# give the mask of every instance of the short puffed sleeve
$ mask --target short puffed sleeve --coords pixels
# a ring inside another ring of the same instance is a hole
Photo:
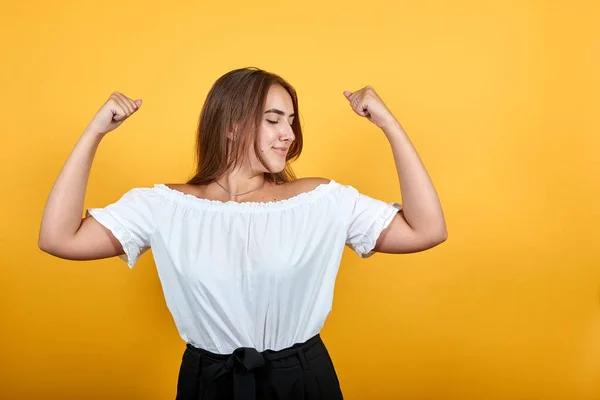
[[[365,258],[372,256],[375,252],[373,250],[382,231],[387,228],[398,211],[402,210],[402,205],[395,202],[388,203],[368,196],[361,193],[354,187],[347,185],[340,185],[340,201],[341,211],[347,226],[346,244],[356,252],[360,257]]]
[[[118,257],[126,262],[130,268],[134,267],[140,256],[150,248],[150,242],[155,226],[155,219],[160,199],[152,188],[133,188],[127,192],[117,201],[102,208],[88,208],[85,216],[92,216],[101,224],[112,232],[121,244],[125,254]]]

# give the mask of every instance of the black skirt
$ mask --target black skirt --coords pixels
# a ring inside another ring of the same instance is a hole
[[[338,379],[333,364],[320,335],[317,335],[307,341],[279,351],[268,350],[261,353],[252,348],[238,348],[230,355],[219,355],[195,347],[188,344],[182,358],[178,379],[176,400],[255,400],[278,400],[323,399],[332,400],[343,399]]]

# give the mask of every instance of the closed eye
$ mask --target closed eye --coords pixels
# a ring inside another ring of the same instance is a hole
[[[285,116],[285,113],[282,111],[274,108],[266,111],[265,110],[265,114],[274,114],[282,116]],[[295,113],[292,113],[287,116],[293,120],[295,119],[296,115]],[[266,119],[271,124],[275,124],[279,122],[279,119],[278,121],[274,121]],[[292,126],[292,123],[290,123],[290,126]]]
[[[271,124],[276,124],[280,122],[278,121],[272,121],[267,119],[266,121]],[[293,126],[293,123],[288,124],[291,126]]]

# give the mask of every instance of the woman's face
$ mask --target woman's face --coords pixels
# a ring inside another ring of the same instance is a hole
[[[257,171],[277,173],[283,171],[286,165],[286,157],[290,147],[295,138],[291,125],[295,117],[292,99],[288,92],[281,85],[273,85],[269,90],[266,100],[264,111],[259,129],[258,138],[258,148],[270,171],[267,171],[255,154],[252,146],[250,149],[250,157],[252,170]]]

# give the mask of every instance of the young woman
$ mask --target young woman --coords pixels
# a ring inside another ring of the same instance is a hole
[[[288,164],[302,153],[302,139],[296,91],[280,76],[252,67],[230,71],[215,82],[205,101],[198,126],[198,166],[195,176],[183,184],[161,184],[131,189],[115,202],[103,208],[90,208],[82,220],[85,191],[93,159],[102,138],[137,111],[143,103],[115,92],[100,109],[82,135],[55,182],[46,205],[40,228],[39,247],[49,254],[69,260],[90,260],[118,256],[133,267],[142,253],[151,247],[167,304],[186,347],[178,376],[177,399],[341,399],[342,394],[334,367],[319,334],[332,305],[334,284],[345,244],[364,258],[376,252],[399,254],[426,250],[443,242],[447,236],[441,204],[426,171],[403,128],[371,87],[344,94],[354,112],[378,126],[389,140],[393,152],[404,204],[386,203],[359,193],[354,187],[323,178],[296,179]]]

